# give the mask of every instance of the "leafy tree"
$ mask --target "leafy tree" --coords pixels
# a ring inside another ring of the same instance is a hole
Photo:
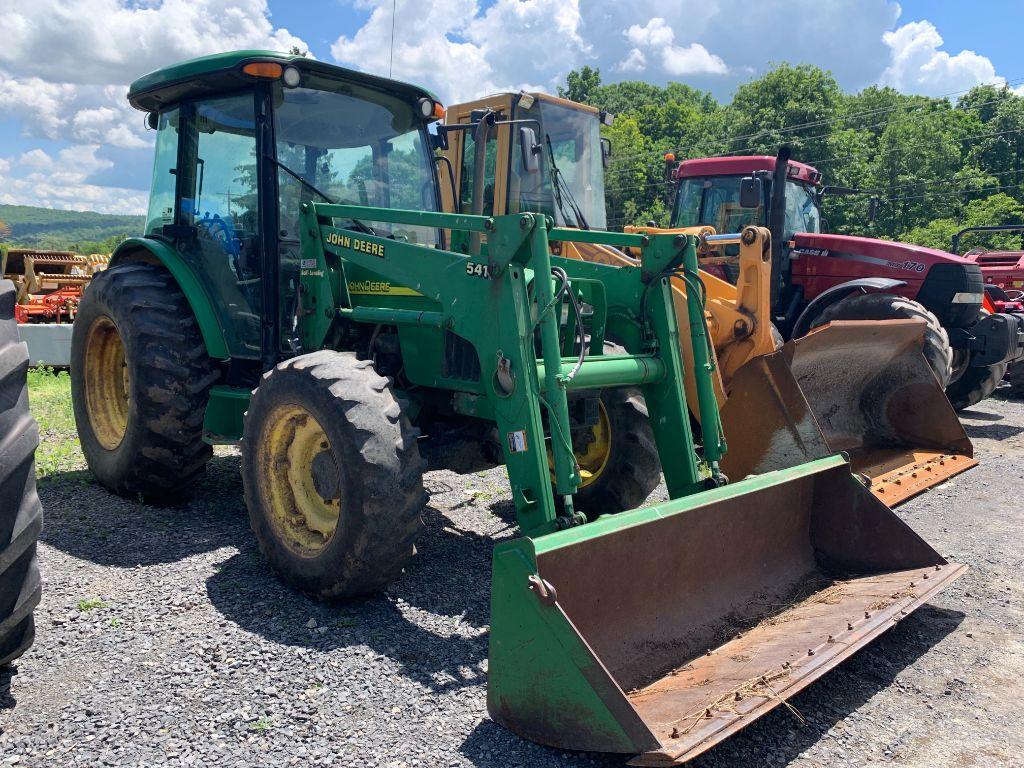
[[[566,88],[558,87],[558,95],[563,98],[582,103],[588,103],[591,95],[601,84],[600,69],[585,66],[579,70],[574,70],[567,75]]]

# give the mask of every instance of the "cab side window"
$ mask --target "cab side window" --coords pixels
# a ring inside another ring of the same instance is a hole
[[[232,356],[252,358],[259,356],[261,296],[257,157],[253,92],[244,93],[195,102],[192,106],[184,152],[180,223],[193,229],[194,235],[183,247],[186,256],[196,263],[197,272],[206,282],[220,314]]]

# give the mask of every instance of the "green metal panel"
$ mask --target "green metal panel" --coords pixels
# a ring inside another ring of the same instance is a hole
[[[211,444],[228,444],[238,442],[242,437],[244,413],[247,409],[251,394],[250,389],[216,385],[211,388],[210,396],[204,417],[204,439]]]
[[[140,260],[160,263],[170,272],[185,295],[199,326],[208,355],[214,359],[227,359],[231,356],[211,298],[193,269],[173,247],[157,239],[136,237],[126,240],[118,246],[111,258],[111,266],[128,261]]]

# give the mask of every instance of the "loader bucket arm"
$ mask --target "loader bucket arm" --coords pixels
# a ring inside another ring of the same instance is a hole
[[[917,321],[841,322],[814,331],[776,351],[770,325],[770,235],[765,228],[748,227],[739,235],[716,235],[710,227],[675,229],[629,228],[637,232],[699,235],[703,256],[723,244],[739,244],[739,273],[735,286],[704,271],[700,273],[707,294],[706,307],[709,332],[713,340],[722,390],[718,390],[724,436],[736,435],[721,466],[731,479],[788,467],[843,451],[849,453],[854,471],[870,480],[872,492],[892,507],[976,465],[971,442],[923,356],[923,328]],[[674,280],[673,294],[685,306],[685,287]],[[685,315],[678,313],[683,344],[688,342]],[[684,361],[692,360],[692,350],[682,349]]]

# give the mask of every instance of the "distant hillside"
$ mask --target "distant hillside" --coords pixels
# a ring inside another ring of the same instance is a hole
[[[83,253],[96,252],[109,252],[114,245],[126,236],[140,234],[144,227],[144,216],[113,215],[90,212],[68,211],[25,206],[0,205],[0,222],[4,222],[11,228],[11,234],[3,243],[12,247],[31,247],[58,250],[72,250]]]

